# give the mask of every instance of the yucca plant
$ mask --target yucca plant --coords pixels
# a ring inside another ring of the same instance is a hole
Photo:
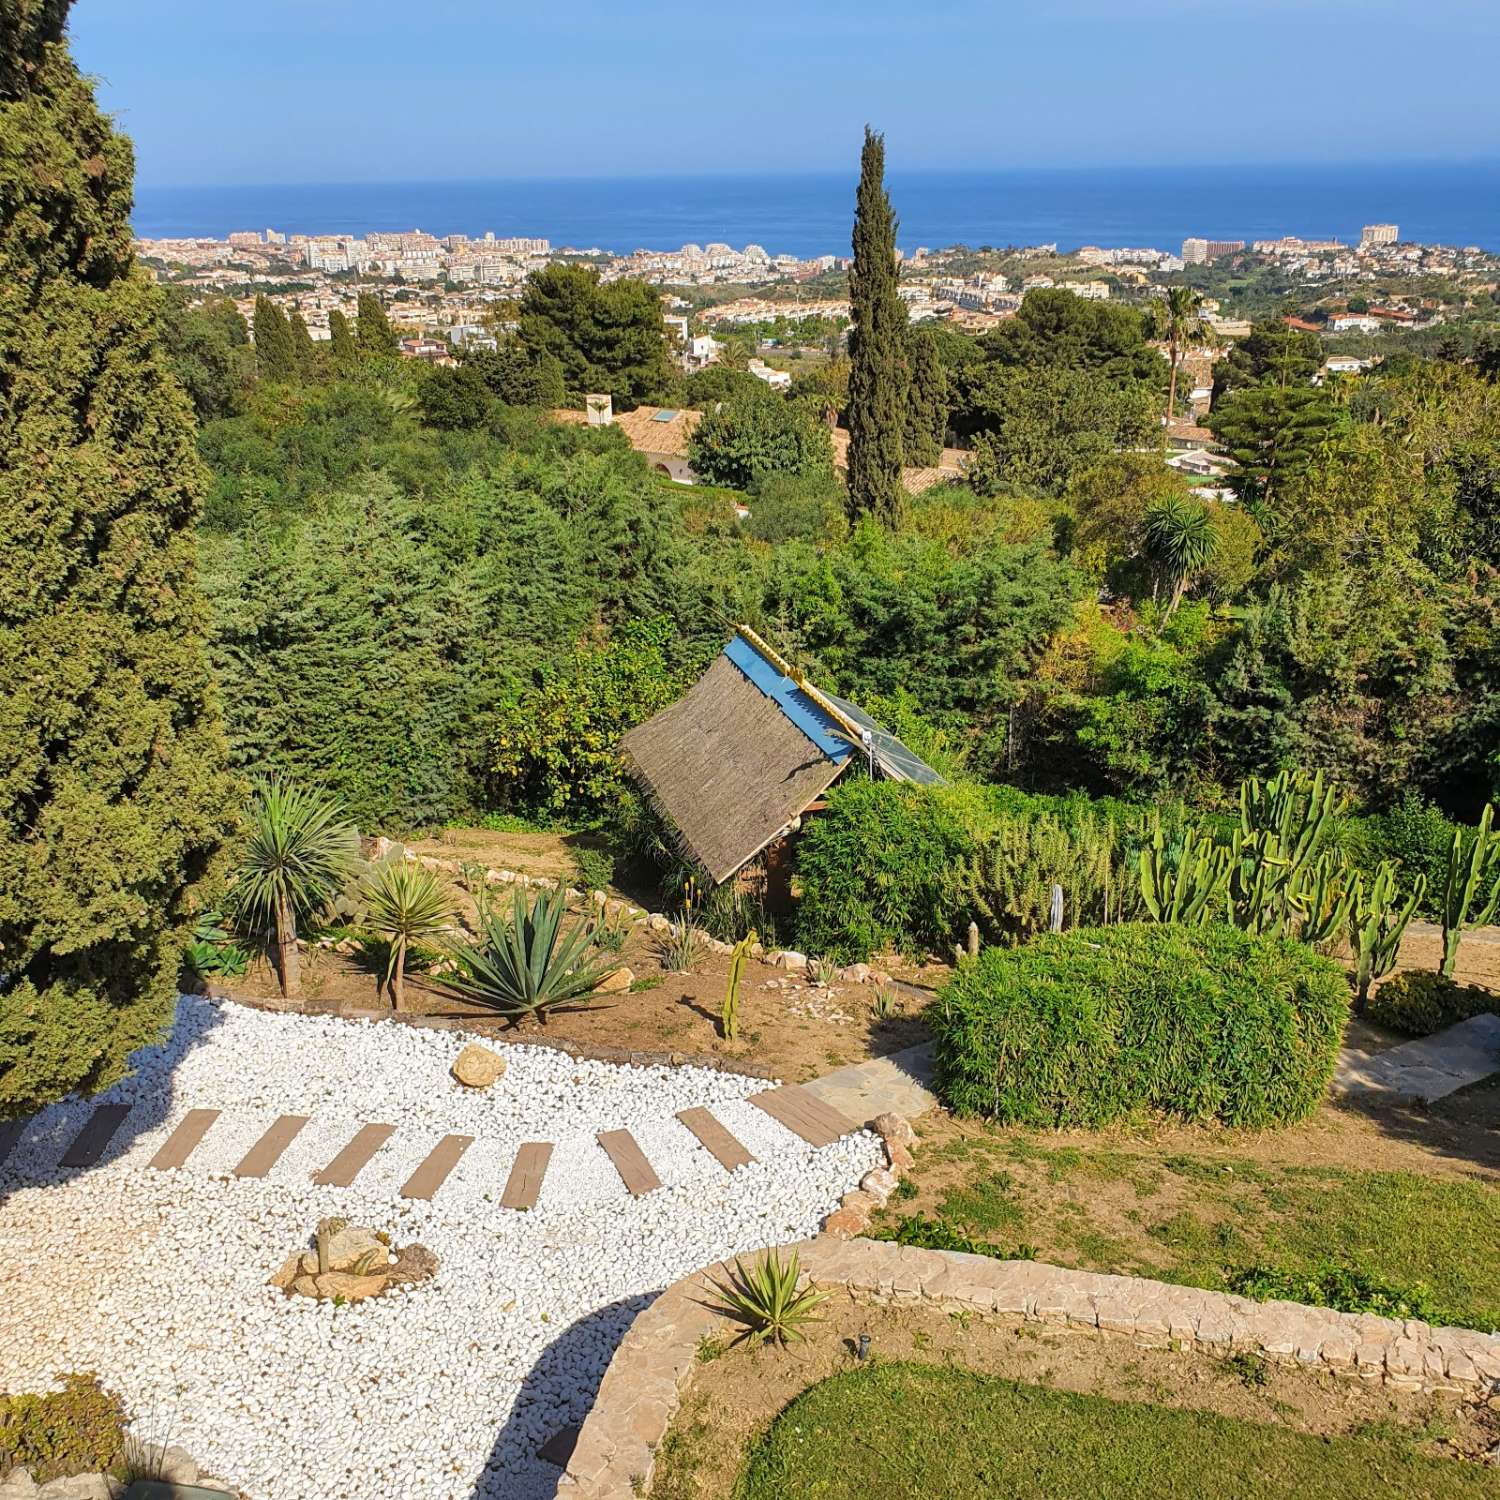
[[[784,1348],[793,1341],[806,1338],[806,1326],[821,1320],[813,1313],[830,1295],[808,1286],[799,1290],[800,1262],[795,1250],[785,1261],[777,1250],[768,1250],[754,1267],[748,1268],[737,1258],[734,1271],[724,1281],[710,1281],[711,1288],[720,1300],[713,1309],[743,1326],[736,1340],[754,1343],[773,1342]]]
[[[340,799],[316,788],[275,777],[256,779],[246,813],[247,837],[232,878],[231,892],[235,908],[244,919],[273,935],[277,970],[283,994],[291,998],[300,994],[300,968],[297,949],[297,920],[328,905],[356,869],[360,854],[359,836]]]
[[[521,889],[515,890],[510,913],[489,915],[477,945],[452,947],[447,953],[455,968],[447,983],[457,992],[517,1023],[530,1015],[543,1022],[551,1009],[587,1007],[590,996],[612,965],[593,956],[594,925],[583,917],[565,927],[566,893],[560,882],[557,888],[539,888],[530,907]]]
[[[702,956],[704,947],[703,934],[696,921],[699,898],[698,886],[695,877],[690,877],[682,883],[683,899],[678,919],[661,936],[658,946],[662,967],[669,972],[690,973]]]
[[[408,951],[413,944],[438,938],[452,926],[454,910],[449,890],[432,870],[399,856],[372,864],[361,882],[360,893],[367,911],[366,926],[388,942],[389,951],[384,980],[395,1010],[401,1012],[404,1002],[404,976]]]

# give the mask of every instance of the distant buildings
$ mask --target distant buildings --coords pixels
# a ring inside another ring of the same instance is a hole
[[[1392,244],[1399,242],[1398,225],[1391,223],[1368,224],[1362,228],[1360,242],[1361,248],[1375,245]]]
[[[1244,249],[1246,243],[1242,240],[1210,240],[1199,237],[1189,237],[1182,242],[1181,259],[1188,264],[1202,264]]]

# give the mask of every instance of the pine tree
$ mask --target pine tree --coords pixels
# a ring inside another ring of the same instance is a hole
[[[853,234],[853,265],[850,275],[851,316],[849,401],[848,504],[852,516],[870,512],[892,526],[899,520],[904,500],[901,475],[907,394],[905,351],[907,313],[898,293],[894,213],[883,185],[884,140],[866,126]]]
[[[367,357],[395,357],[399,351],[399,341],[390,323],[383,305],[378,297],[372,293],[360,293],[357,301],[356,344],[361,354]]]
[[[910,376],[904,436],[905,463],[912,466],[931,466],[938,464],[945,439],[949,412],[949,399],[946,375],[933,333],[926,329],[912,331],[908,342]]]
[[[352,330],[343,312],[334,308],[329,315],[329,324],[331,337],[330,346],[332,360],[335,370],[345,374],[358,364],[359,355]]]
[[[290,326],[281,311],[264,293],[257,295],[252,323],[258,377],[262,382],[295,383],[298,378],[297,360]]]
[[[317,380],[320,372],[318,354],[306,323],[300,312],[293,311],[288,320],[290,343],[298,378],[302,383],[312,383]]]
[[[205,608],[196,577],[195,526],[202,484],[190,404],[171,374],[160,339],[161,292],[132,266],[132,148],[99,111],[63,40],[68,3],[0,3],[0,378],[0,1092],[0,1115],[29,1111],[74,1088],[99,1088],[121,1073],[127,1054],[152,1039],[171,1014],[185,926],[236,801],[204,647]]]

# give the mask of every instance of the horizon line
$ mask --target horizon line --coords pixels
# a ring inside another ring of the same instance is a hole
[[[153,182],[137,176],[135,191],[254,190],[289,188],[451,186],[475,184],[504,184],[759,180],[771,178],[801,180],[858,178],[858,163],[845,168],[728,170],[640,173],[559,172],[506,176],[338,177],[250,181]],[[918,176],[1015,175],[1074,173],[1298,171],[1302,172],[1401,167],[1456,169],[1500,166],[1500,154],[1463,157],[1382,157],[1309,160],[1077,163],[1046,166],[1012,165],[917,167],[887,169],[887,180]]]

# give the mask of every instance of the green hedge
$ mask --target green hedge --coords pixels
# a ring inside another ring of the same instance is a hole
[[[1253,1126],[1282,1124],[1309,1116],[1326,1094],[1350,1005],[1349,984],[1338,965],[1293,942],[1256,937],[1225,926],[1186,928],[1152,924],[1130,924],[1047,935],[1017,950],[988,949],[958,969],[928,1013],[936,1039],[938,1093],[951,1108],[1013,1124],[1095,1127],[1141,1111],[1157,1110],[1190,1120]]]
[[[982,789],[964,784],[931,789],[913,784],[850,779],[830,792],[827,810],[810,820],[797,852],[799,899],[796,921],[797,944],[808,953],[853,963],[885,950],[947,952],[969,919],[960,879],[962,861],[974,854],[995,821]]]

